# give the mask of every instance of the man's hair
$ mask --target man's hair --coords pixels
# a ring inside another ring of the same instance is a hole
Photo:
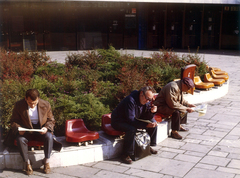
[[[144,94],[148,91],[152,91],[154,94],[155,91],[153,87],[149,86],[145,86],[141,88],[140,91],[141,93],[141,90]]]
[[[29,96],[31,100],[34,101],[39,97],[39,93],[37,89],[30,89],[26,91],[26,96],[25,94],[26,100]]]

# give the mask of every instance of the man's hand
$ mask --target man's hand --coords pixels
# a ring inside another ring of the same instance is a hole
[[[41,134],[46,134],[48,130],[46,127],[44,127],[40,130],[42,130],[44,131],[39,133]]]
[[[194,110],[190,108],[188,108],[185,110],[189,113],[194,112]]]
[[[153,128],[157,126],[157,122],[152,122],[154,123],[147,123],[149,124],[145,127],[149,128]]]
[[[157,112],[157,106],[152,105],[151,108],[151,112],[153,113]]]
[[[193,104],[188,104],[188,107],[197,107]]]

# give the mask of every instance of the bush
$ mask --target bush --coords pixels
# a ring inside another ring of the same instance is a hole
[[[5,133],[9,128],[9,120],[11,116],[13,107],[15,102],[23,98],[27,89],[32,88],[38,88],[41,98],[50,102],[56,122],[55,135],[64,135],[66,119],[82,118],[87,126],[90,130],[99,130],[101,123],[101,116],[112,111],[123,98],[131,93],[132,90],[139,89],[146,85],[153,86],[156,91],[160,90],[162,86],[175,79],[180,78],[181,68],[189,64],[196,64],[195,74],[203,77],[206,72],[206,62],[199,57],[198,54],[187,54],[180,56],[169,50],[162,50],[154,53],[150,58],[142,57],[135,57],[130,54],[122,55],[111,46],[106,50],[100,49],[86,52],[82,54],[74,53],[67,56],[65,65],[55,62],[50,62],[48,56],[43,52],[30,52],[26,51],[18,54],[1,50],[0,56],[1,70],[1,93],[0,97],[1,105],[0,109],[1,115],[1,125]]]

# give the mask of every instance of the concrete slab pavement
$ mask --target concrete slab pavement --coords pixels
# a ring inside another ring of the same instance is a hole
[[[240,57],[236,55],[208,54],[203,54],[205,59],[210,66],[218,67],[228,72],[230,78],[229,83],[229,89],[228,94],[221,98],[208,103],[208,110],[206,116],[198,117],[197,113],[192,113],[188,115],[188,123],[189,132],[181,132],[183,140],[175,140],[171,138],[166,139],[154,148],[159,151],[157,155],[152,155],[134,162],[131,166],[121,163],[119,159],[115,159],[74,166],[56,168],[52,168],[52,173],[48,175],[43,174],[40,169],[35,169],[33,177],[51,177],[68,178],[73,177],[106,178],[134,178],[145,177],[168,178],[210,178],[240,178],[240,110],[240,81],[239,77],[240,69]],[[7,170],[1,170],[0,177],[26,177],[21,171]],[[136,53],[145,55],[144,51],[133,51]],[[72,159],[84,159],[80,157]]]

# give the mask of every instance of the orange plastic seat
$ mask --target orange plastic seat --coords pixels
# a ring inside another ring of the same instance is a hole
[[[212,69],[211,72],[210,72],[213,78],[216,79],[224,79],[226,82],[229,78],[229,76],[227,75],[216,75],[214,71]]]
[[[199,76],[195,76],[194,79],[195,88],[200,89],[206,89],[207,90],[213,87],[214,87],[214,83],[208,82],[202,82],[200,77]]]
[[[208,71],[212,70],[217,71],[221,71],[221,69],[216,67],[214,67],[206,66]]]
[[[220,86],[226,81],[223,79],[213,79],[209,73],[206,73],[204,76],[204,82],[208,82],[213,83],[215,84],[213,85]]]
[[[224,71],[223,72],[220,68],[220,70],[216,70],[212,67],[209,67],[209,71],[213,70],[216,75],[228,75],[228,73]]]
[[[107,114],[104,114],[102,117],[102,124],[101,128],[106,134],[114,136],[119,136],[124,134],[124,132],[118,131],[112,128],[111,123],[111,113]]]
[[[69,142],[78,142],[78,143],[95,140],[99,138],[99,133],[95,131],[89,131],[86,127],[83,120],[81,119],[71,119],[73,120],[68,120],[66,121],[65,130],[66,141]]]

